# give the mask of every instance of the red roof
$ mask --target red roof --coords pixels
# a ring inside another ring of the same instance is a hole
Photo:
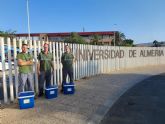
[[[68,36],[72,33],[70,32],[67,32],[63,33],[33,33],[29,34],[33,37],[36,37],[41,35],[42,34],[46,34],[48,37],[61,36],[61,37]],[[87,36],[96,34],[99,35],[114,35],[114,31],[104,31],[102,32],[75,32],[77,33],[81,36]],[[26,37],[29,35],[26,33],[22,33],[24,34],[16,34],[17,37]]]

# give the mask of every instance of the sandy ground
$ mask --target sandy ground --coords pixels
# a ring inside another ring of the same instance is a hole
[[[165,72],[165,65],[158,66],[152,66],[137,68],[132,69],[122,70],[108,74],[104,74],[98,75],[85,79],[80,80],[76,82],[76,93],[73,95],[64,95],[60,93],[56,99],[48,100],[44,98],[39,98],[35,100],[35,107],[31,109],[19,110],[18,104],[6,105],[4,109],[0,109],[0,123],[3,124],[53,124],[90,124],[99,123],[110,108],[120,96],[133,86],[139,82],[151,76],[159,74]]]

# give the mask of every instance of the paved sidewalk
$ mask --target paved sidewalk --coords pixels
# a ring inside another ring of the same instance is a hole
[[[69,95],[71,96],[64,95],[60,93],[59,94],[58,98],[50,100],[46,100],[45,98],[41,98],[37,99],[35,103],[35,107],[32,109],[23,110],[19,110],[17,104],[10,105],[5,108],[0,110],[0,122],[3,124],[53,124],[96,124],[100,122],[113,104],[122,94],[137,83],[148,77],[159,74],[165,72],[165,65],[159,66],[152,66],[123,70],[117,72],[113,72],[110,74],[105,74],[94,76],[90,78],[81,80],[76,82],[76,91],[75,95]]]

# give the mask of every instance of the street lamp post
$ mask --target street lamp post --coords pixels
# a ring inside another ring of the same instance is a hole
[[[30,41],[30,22],[29,9],[29,0],[27,0],[27,12],[28,24],[28,38]]]

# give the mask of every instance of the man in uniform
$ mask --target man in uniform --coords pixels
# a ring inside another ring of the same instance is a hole
[[[34,90],[33,87],[33,69],[32,64],[33,66],[33,59],[32,61],[33,57],[31,55],[27,53],[27,46],[28,48],[27,44],[22,44],[22,52],[17,55],[18,64],[19,68],[19,80],[18,91],[19,93],[24,91],[25,85],[28,80],[29,85],[28,83],[27,87],[28,85],[27,90],[30,91]]]
[[[43,93],[44,83],[46,80],[46,87],[49,87],[51,84],[51,69],[53,69],[53,65],[52,60],[53,62],[53,57],[51,53],[49,53],[49,45],[50,44],[46,43],[44,45],[44,50],[42,51],[41,52],[38,56],[38,60],[39,60],[38,64],[38,68],[39,82],[39,95],[38,95],[39,97],[43,96]]]
[[[62,55],[61,60],[63,67],[63,77],[62,86],[62,90],[60,91],[63,91],[63,83],[67,82],[66,81],[67,74],[68,76],[69,74],[70,82],[73,82],[73,65],[74,57],[72,53],[71,54],[71,50],[69,46],[67,45],[65,45],[65,51]]]

